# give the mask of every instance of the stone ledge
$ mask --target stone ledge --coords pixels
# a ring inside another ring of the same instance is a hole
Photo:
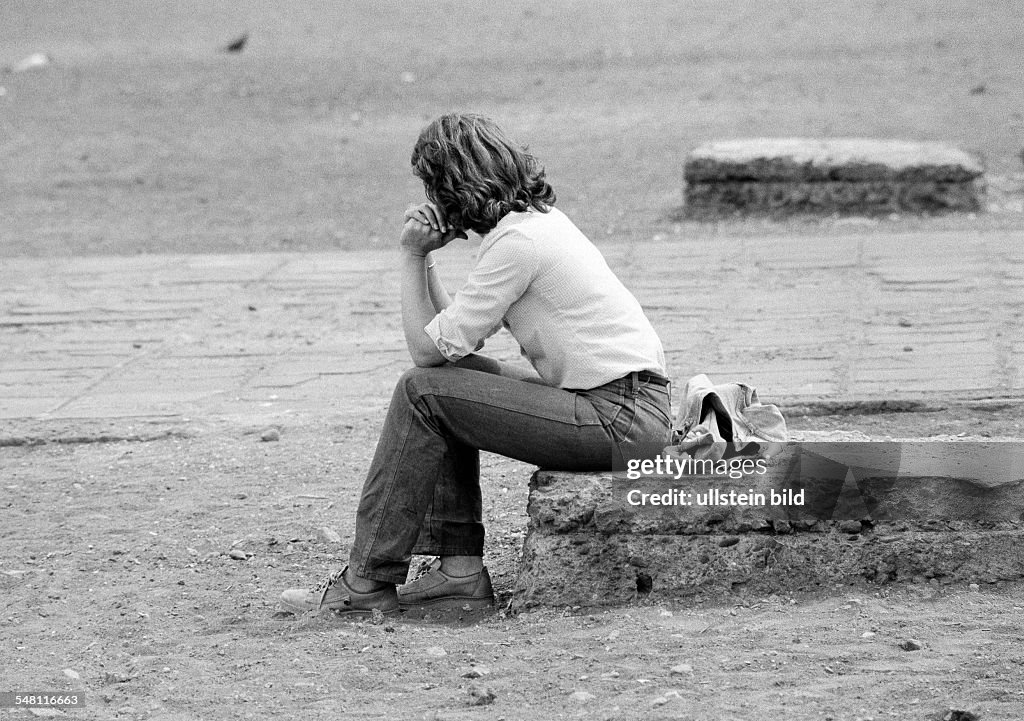
[[[814,590],[836,584],[865,584],[912,580],[916,577],[937,578],[947,582],[988,582],[1024,579],[1024,443],[977,443],[893,442],[883,443],[791,444],[775,457],[764,473],[735,479],[707,475],[626,477],[626,473],[578,473],[538,470],[531,479],[528,512],[530,519],[519,576],[515,584],[514,605],[617,605],[644,598],[680,601],[700,595],[726,599],[731,593],[750,591],[761,595]],[[800,487],[819,505],[766,505],[760,501],[713,505],[635,506],[626,501],[629,492],[662,494],[674,490],[766,495]]]
[[[597,606],[624,605],[638,601],[686,602],[698,598],[722,603],[749,595],[761,597],[773,594],[812,593],[840,584],[861,586],[922,578],[937,579],[942,583],[989,583],[1024,579],[1024,531],[909,532],[893,535],[865,534],[851,535],[834,528],[821,534],[723,536],[719,535],[688,536],[573,533],[560,535],[528,534],[524,547],[522,566],[514,588],[514,608],[523,609],[538,606]]]
[[[818,139],[784,138],[760,138],[710,142],[694,149],[687,158],[684,169],[686,211],[690,216],[741,211],[756,212],[843,212],[876,213],[906,210],[917,212],[979,210],[984,189],[982,164],[968,153],[940,143],[850,138]]]
[[[933,530],[995,529],[1024,527],[1024,443],[857,442],[825,443],[790,444],[768,463],[763,474],[748,474],[736,479],[711,475],[684,475],[678,480],[664,476],[646,476],[630,481],[624,473],[579,473],[539,470],[531,477],[528,510],[531,531],[547,534],[572,533],[690,535],[732,533],[820,530],[826,520],[870,520],[906,529]],[[657,494],[681,488],[693,493],[756,493],[766,498],[792,487],[797,474],[808,489],[803,507],[759,504],[638,506],[627,503],[626,492]],[[827,514],[816,512],[825,500],[836,501]],[[846,479],[849,467],[856,467],[861,480]]]
[[[977,159],[963,151],[941,143],[856,138],[813,139],[791,138],[754,138],[712,142],[698,146],[688,156],[684,172],[687,182],[736,181],[793,181],[798,182],[841,181],[962,182],[980,178],[985,170]]]

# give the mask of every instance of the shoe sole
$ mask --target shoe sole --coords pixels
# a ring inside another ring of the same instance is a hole
[[[480,610],[493,607],[495,602],[493,597],[486,598],[472,597],[458,597],[446,596],[435,599],[431,599],[414,603],[404,603],[400,601],[399,607],[403,611],[409,611],[433,609],[467,610],[467,606],[472,610]]]
[[[369,610],[355,609],[344,609],[340,610],[330,609],[336,616],[347,617],[372,618],[374,609]],[[390,616],[398,614],[402,611],[401,607],[385,611],[381,610],[381,614],[385,616]]]
[[[330,611],[340,616],[348,616],[371,617],[374,611],[379,609],[347,609],[343,607],[335,608],[328,605],[320,608],[308,608],[296,606],[280,600],[279,604],[283,609],[294,614],[300,614],[311,612]],[[380,609],[383,615],[387,616],[399,613],[403,609],[399,607],[388,610],[384,610]]]

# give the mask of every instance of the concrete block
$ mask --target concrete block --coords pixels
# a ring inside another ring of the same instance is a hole
[[[989,583],[1024,579],[1024,530],[921,532],[879,528],[854,536],[834,527],[818,533],[719,535],[604,535],[581,532],[558,535],[530,533],[525,540],[522,567],[514,587],[513,608],[522,609],[538,606],[611,606],[640,601],[663,602],[687,602],[699,597],[712,602],[729,602],[749,596],[759,598],[774,594],[810,593],[840,585],[863,586],[923,577],[947,583]]]
[[[760,138],[712,142],[698,147],[689,154],[684,167],[685,209],[689,216],[715,215],[743,212],[759,213],[838,212],[865,214],[896,212],[979,211],[984,190],[983,168],[977,158],[945,144],[850,138],[820,139],[782,138]]]
[[[1024,443],[866,443],[792,443],[760,472],[733,478],[721,475],[649,475],[631,479],[621,473],[575,473],[538,470],[531,480],[528,508],[529,524],[521,569],[515,586],[515,605],[616,605],[642,598],[681,600],[699,595],[723,598],[736,591],[764,594],[809,591],[834,584],[866,584],[934,577],[950,581],[980,582],[1024,579]],[[645,493],[662,496],[658,505],[636,503]],[[783,499],[803,491],[800,505]]]

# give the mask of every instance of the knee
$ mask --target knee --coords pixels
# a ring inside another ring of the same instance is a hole
[[[417,384],[424,378],[429,376],[437,369],[426,367],[414,367],[405,370],[399,381],[399,385]]]
[[[396,395],[400,394],[414,403],[434,386],[433,380],[442,367],[413,367],[405,371],[400,378],[396,387]]]

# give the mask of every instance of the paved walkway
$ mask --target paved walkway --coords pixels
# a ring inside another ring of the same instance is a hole
[[[28,425],[119,419],[163,423],[219,421],[255,424],[331,415],[370,419],[386,404],[393,382],[408,364],[399,320],[398,276],[389,250],[340,253],[1,260],[0,265],[0,438]],[[643,303],[665,343],[671,373],[678,382],[703,371],[717,381],[744,380],[758,387],[763,400],[787,404],[893,398],[930,400],[1024,396],[1024,237],[1017,233],[869,234],[844,237],[728,238],[698,242],[677,236],[644,244],[603,244],[608,261]],[[440,265],[455,288],[472,264],[473,245],[464,242],[443,252]],[[507,359],[518,358],[516,345],[504,334],[488,343],[488,352]]]

